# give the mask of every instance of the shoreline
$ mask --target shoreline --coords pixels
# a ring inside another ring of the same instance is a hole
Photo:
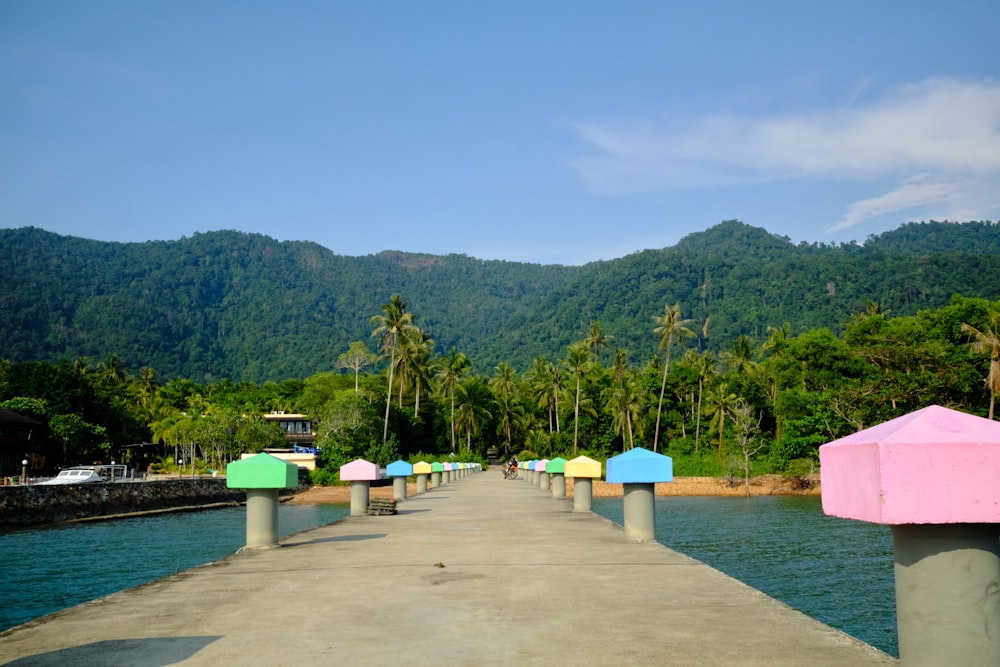
[[[705,496],[740,497],[745,494],[743,479],[735,478],[731,481],[727,478],[701,477],[675,477],[672,482],[656,483],[655,496]],[[764,475],[750,478],[750,496],[784,495],[805,496],[818,496],[822,494],[818,478],[783,477],[779,475]],[[285,502],[300,504],[350,503],[351,486],[311,487],[295,494]],[[623,497],[623,484],[609,484],[601,480],[594,480],[592,497]],[[391,499],[393,495],[393,486],[370,487],[369,498]],[[416,483],[407,483],[407,496],[416,495]],[[567,498],[573,498],[573,483],[570,478],[567,482]],[[511,483],[527,483],[519,478]]]

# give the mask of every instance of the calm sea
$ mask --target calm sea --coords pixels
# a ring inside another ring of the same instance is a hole
[[[890,527],[835,518],[823,514],[819,497],[764,496],[751,498],[685,497],[660,497],[655,499],[656,541],[707,564],[828,625],[835,627],[889,654],[898,657],[892,539]],[[594,498],[593,511],[619,524],[624,523],[622,498]]]
[[[657,539],[663,544],[706,563],[827,624],[837,628],[892,655],[897,655],[891,534],[889,528],[824,516],[818,498],[760,497],[751,498],[656,498]],[[231,555],[245,544],[245,509],[241,507],[22,530],[0,534],[0,631],[63,609]],[[279,529],[282,537],[348,516],[349,504],[337,505],[282,505],[279,509]],[[622,498],[594,498],[593,511],[622,524]]]
[[[0,570],[3,574],[0,589],[0,631],[42,616],[232,555],[246,543],[246,518],[244,506],[194,512],[172,513],[125,519],[81,523],[17,531],[0,534]],[[283,537],[349,516],[350,505],[303,505],[279,505],[279,536]]]

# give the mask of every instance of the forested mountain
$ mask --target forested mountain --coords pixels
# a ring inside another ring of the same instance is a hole
[[[684,317],[696,320],[700,338],[687,344],[713,350],[727,349],[741,334],[762,343],[768,328],[788,323],[791,336],[822,326],[837,332],[851,316],[874,306],[898,316],[947,305],[952,295],[1000,299],[1000,223],[911,223],[857,245],[798,244],[736,221],[726,221],[706,231],[687,236],[675,246],[577,267],[478,260],[464,255],[439,256],[390,251],[362,257],[344,257],[310,242],[279,242],[262,235],[230,231],[205,233],[178,240],[122,244],[62,236],[34,228],[0,229],[0,357],[14,361],[121,357],[130,368],[152,367],[163,376],[195,379],[278,380],[332,369],[351,341],[362,340],[375,347],[370,319],[393,294],[401,294],[420,327],[435,340],[438,354],[454,347],[469,356],[477,372],[487,373],[502,360],[526,370],[534,357],[560,358],[570,342],[580,340],[594,321],[639,363],[652,357],[659,342],[652,319],[678,303]]]

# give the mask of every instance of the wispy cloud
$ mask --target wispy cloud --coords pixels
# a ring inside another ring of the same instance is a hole
[[[846,213],[840,221],[829,228],[831,232],[842,231],[869,219],[892,213],[935,204],[939,205],[961,199],[966,188],[962,183],[933,180],[925,173],[907,180],[895,189],[880,195],[855,202],[849,205]]]
[[[985,190],[1000,191],[1000,84],[992,81],[963,81],[947,78],[937,78],[895,88],[867,105],[769,117],[717,114],[669,123],[612,126],[584,123],[573,126],[579,137],[595,151],[571,163],[583,180],[598,193],[617,194],[647,190],[727,186],[806,179],[870,182],[890,180],[899,184],[889,191],[845,205],[845,214],[831,229],[843,230],[870,218],[916,207],[937,205],[942,210],[982,210],[983,202],[962,201],[966,196],[981,199]]]

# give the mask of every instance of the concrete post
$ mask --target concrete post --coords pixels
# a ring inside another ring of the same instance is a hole
[[[901,661],[905,664],[945,665],[953,663],[958,655],[965,664],[1000,665],[1000,524],[959,524],[955,525],[892,525],[896,590],[897,622]]]
[[[386,468],[386,474],[393,478],[393,496],[394,500],[399,501],[407,500],[407,478],[412,475],[414,466],[403,460],[398,460],[389,464]]]
[[[432,471],[432,467],[431,464],[421,460],[420,462],[413,464],[413,474],[416,475],[416,479],[417,493],[426,493],[428,488],[428,479]]]
[[[565,466],[567,461],[560,457],[556,457],[548,462],[546,469],[550,476],[550,481],[551,491],[554,498],[566,498],[566,489]]]
[[[370,483],[380,478],[379,465],[361,459],[357,459],[340,467],[340,480],[351,482],[351,499],[350,516],[361,516],[367,513],[370,497]]]
[[[544,459],[537,462],[535,468],[536,473],[538,476],[538,480],[537,480],[539,488],[545,491],[549,491],[549,477],[547,471],[547,466],[548,460]]]
[[[624,483],[623,488],[624,526],[626,534],[638,542],[655,540],[655,485],[651,483]]]
[[[285,461],[266,453],[261,453],[227,465],[226,488],[245,489],[247,494],[246,515],[246,532],[247,542],[244,548],[266,548],[278,546],[278,489],[295,488],[298,484],[298,469],[295,464]]]
[[[602,477],[602,463],[584,456],[580,456],[564,463],[564,475],[573,479],[574,512],[589,512],[592,508],[592,497],[593,479]]]
[[[351,482],[351,493],[350,516],[361,516],[366,514],[370,500],[370,482],[357,480]]]
[[[247,489],[246,518],[246,548],[255,548],[276,546],[278,542],[278,489]]]
[[[551,486],[552,496],[555,498],[566,498],[566,480],[564,475],[560,473],[551,475]]]
[[[641,448],[634,448],[622,454],[607,460],[607,482],[612,483],[623,483],[623,493],[624,527],[626,535],[637,541],[649,541],[655,539],[655,483],[672,481],[672,458]]]
[[[1000,423],[938,406],[930,406],[819,447],[823,509],[828,515],[891,525],[894,543],[894,567],[900,662],[905,665],[975,664],[1000,665]]]
[[[588,512],[592,511],[592,492],[593,482],[592,478],[586,477],[576,477],[574,480],[574,512]]]

